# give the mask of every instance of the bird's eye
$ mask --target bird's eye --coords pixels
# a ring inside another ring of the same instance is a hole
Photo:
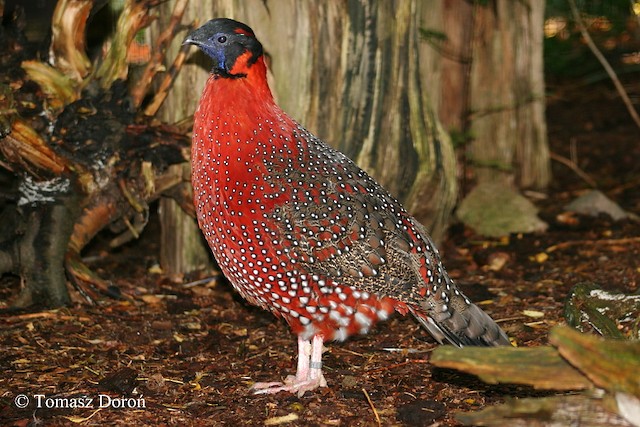
[[[227,41],[227,37],[223,35],[218,37],[217,41],[222,44],[226,42]]]

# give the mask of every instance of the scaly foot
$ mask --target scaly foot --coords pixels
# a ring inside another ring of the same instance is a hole
[[[287,377],[284,383],[274,382],[255,383],[252,388],[255,394],[272,394],[284,391],[295,393],[300,397],[307,391],[311,391],[319,387],[326,387],[327,383],[322,373],[322,362],[323,338],[320,336],[314,336],[311,343],[298,337],[298,363],[296,375]]]

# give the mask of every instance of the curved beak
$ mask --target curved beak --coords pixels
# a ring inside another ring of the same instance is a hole
[[[182,43],[183,46],[191,44],[192,45],[199,45],[200,43],[192,37],[193,33],[192,33],[188,35],[187,36]]]
[[[192,44],[201,47],[204,41],[206,41],[210,34],[206,26],[202,26],[193,30],[187,35],[182,44],[183,45]]]

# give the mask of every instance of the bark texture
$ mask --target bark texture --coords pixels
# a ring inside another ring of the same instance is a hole
[[[544,2],[528,1],[492,0],[483,5],[476,5],[474,15],[473,55],[470,90],[471,131],[473,138],[469,152],[479,181],[502,179],[522,187],[544,188],[550,180],[550,171],[546,124],[544,113],[543,38],[544,16]]]

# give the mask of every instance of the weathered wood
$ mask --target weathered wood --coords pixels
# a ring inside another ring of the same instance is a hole
[[[160,263],[166,273],[173,274],[182,273],[205,269],[211,266],[212,259],[207,245],[194,219],[194,215],[189,215],[177,200],[164,196],[160,201],[159,212],[162,226],[160,239],[161,243],[160,254]],[[190,169],[187,164],[173,165],[169,171],[169,175],[182,177],[190,174]],[[191,202],[192,198],[190,185],[187,199]]]
[[[640,378],[637,374],[640,370],[640,340],[607,340],[579,332],[567,326],[557,326],[551,332],[549,342],[556,347],[519,348],[465,348],[461,349],[441,347],[435,350],[430,362],[437,366],[459,369],[477,375],[487,383],[509,383],[528,384],[538,389],[559,390],[588,390],[579,396],[559,396],[544,398],[514,400],[473,413],[458,414],[457,419],[466,425],[509,426],[549,426],[562,425],[579,420],[581,425],[596,426],[618,425],[623,426],[636,425],[640,411]]]
[[[13,241],[14,253],[20,261],[19,269],[11,269],[22,276],[25,285],[20,295],[13,303],[13,307],[26,307],[34,304],[56,306],[68,304],[70,300],[66,285],[66,280],[64,268],[64,257],[68,242],[73,230],[74,223],[79,213],[78,196],[76,187],[69,186],[65,192],[57,196],[55,200],[38,202],[24,207],[22,215],[24,222],[16,221],[24,230],[24,236],[19,240]]]
[[[581,333],[569,327],[556,327],[551,331],[549,339],[550,343],[557,347],[559,354],[563,357],[572,365],[583,373],[597,386],[613,392],[623,392],[640,398],[640,340],[606,340],[592,335]]]
[[[583,332],[594,331],[605,338],[622,339],[628,338],[635,339],[640,339],[640,332],[637,327],[640,323],[640,295],[630,295],[607,291],[592,282],[582,282],[574,286],[566,299],[564,310],[564,317],[569,325]],[[584,246],[590,242],[574,242]],[[626,244],[625,239],[622,241],[613,243]],[[628,337],[622,332],[628,330]],[[600,241],[600,243],[608,243],[606,241]],[[566,241],[562,244],[572,243]],[[633,322],[635,318],[635,328]]]
[[[52,20],[51,35],[51,42],[49,55],[52,65],[79,84],[91,70],[91,63],[86,53],[86,36],[85,31],[89,15],[93,6],[94,0],[59,0],[55,8]]]
[[[549,427],[578,425],[582,427],[630,427],[634,425],[612,411],[602,401],[582,395],[574,396],[560,396],[541,398],[509,399],[503,404],[488,407],[480,411],[469,413],[456,413],[456,419],[464,425],[475,426],[510,427]]]
[[[443,22],[442,28],[444,40],[438,40],[431,27],[423,27],[429,32],[424,35],[425,42],[432,45],[441,63],[441,72],[435,75],[441,79],[439,92],[431,95],[438,98],[438,112],[444,126],[460,138],[459,143],[467,142],[464,139],[469,126],[468,117],[470,97],[469,84],[473,50],[474,6],[472,2],[460,0],[443,0],[441,16],[434,15]]]
[[[501,383],[530,385],[537,389],[564,390],[579,390],[592,388],[593,384],[581,373],[564,360],[555,348],[547,347],[523,348],[489,348],[467,347],[461,349],[447,346],[436,348],[429,362],[438,367],[458,369],[476,375],[486,382],[493,384]]]
[[[164,271],[170,274],[186,273],[213,266],[209,249],[203,242],[201,233],[193,217],[187,214],[175,200],[163,196],[160,202],[159,211],[161,226],[161,245],[160,262]],[[158,112],[158,117],[169,123],[176,123],[190,117],[194,112],[205,81],[208,76],[208,70],[203,64],[204,58],[199,58],[199,61],[187,61],[174,81],[173,89],[167,96],[163,105]],[[196,2],[190,2],[184,7],[183,23],[201,22],[209,18],[214,8],[211,0]],[[173,9],[183,4],[182,0],[173,0],[159,7],[160,13],[156,24],[151,27],[151,38],[159,38],[173,22]],[[181,45],[186,33],[182,33],[166,46],[168,59],[180,55]],[[190,181],[190,169],[188,164],[173,166],[170,172],[173,176],[185,181]],[[171,64],[165,60],[165,67],[169,68]]]
[[[544,10],[544,2],[530,1],[491,0],[487,2],[476,2],[475,11],[473,59],[471,73],[471,131],[474,137],[469,149],[469,157],[473,160],[477,177],[480,181],[498,179],[506,183],[517,183],[519,187],[545,187],[550,178],[549,158],[544,113],[544,87],[542,53]]]
[[[107,89],[118,79],[126,80],[128,75],[129,69],[127,58],[127,54],[132,41],[137,33],[143,28],[147,26],[151,23],[153,16],[149,13],[151,4],[148,2],[141,2],[134,0],[125,0],[123,8],[119,15],[113,37],[109,44],[109,49],[95,69],[95,79],[103,89]]]
[[[23,120],[19,118],[15,118],[9,133],[3,140],[0,146],[0,152],[10,164],[19,165],[26,170],[36,176],[49,173],[55,175],[63,173],[67,170],[66,162],[49,147],[41,136]],[[18,169],[14,166],[12,169]]]
[[[168,166],[186,159],[186,138],[175,129],[155,122],[130,108],[128,86],[118,78],[128,77],[127,53],[134,34],[151,19],[147,11],[154,1],[127,1],[118,21],[118,29],[111,49],[103,49],[103,56],[93,64],[87,64],[83,53],[74,50],[84,49],[84,33],[90,2],[60,0],[55,11],[53,26],[55,31],[50,51],[52,65],[33,59],[37,54],[20,45],[24,39],[9,32],[17,39],[3,44],[3,61],[11,64],[11,73],[3,77],[16,80],[11,86],[1,88],[0,104],[3,110],[0,132],[0,166],[12,172],[16,190],[9,198],[0,201],[0,215],[13,226],[3,225],[0,244],[0,271],[18,274],[25,280],[22,292],[13,304],[19,307],[33,304],[55,306],[64,305],[70,301],[66,286],[65,266],[72,282],[81,286],[85,281],[107,295],[120,296],[108,283],[95,276],[81,261],[80,252],[98,232],[108,226],[120,235],[111,242],[116,245],[138,237],[148,218],[148,204],[170,188],[181,183],[164,177]],[[28,80],[35,82],[40,90],[33,84],[24,84]],[[22,54],[12,56],[10,49]]]
[[[55,111],[59,111],[66,105],[78,99],[80,92],[80,85],[68,75],[44,62],[32,60],[33,61],[23,61],[21,65],[32,81],[38,83],[47,96],[50,108]]]

